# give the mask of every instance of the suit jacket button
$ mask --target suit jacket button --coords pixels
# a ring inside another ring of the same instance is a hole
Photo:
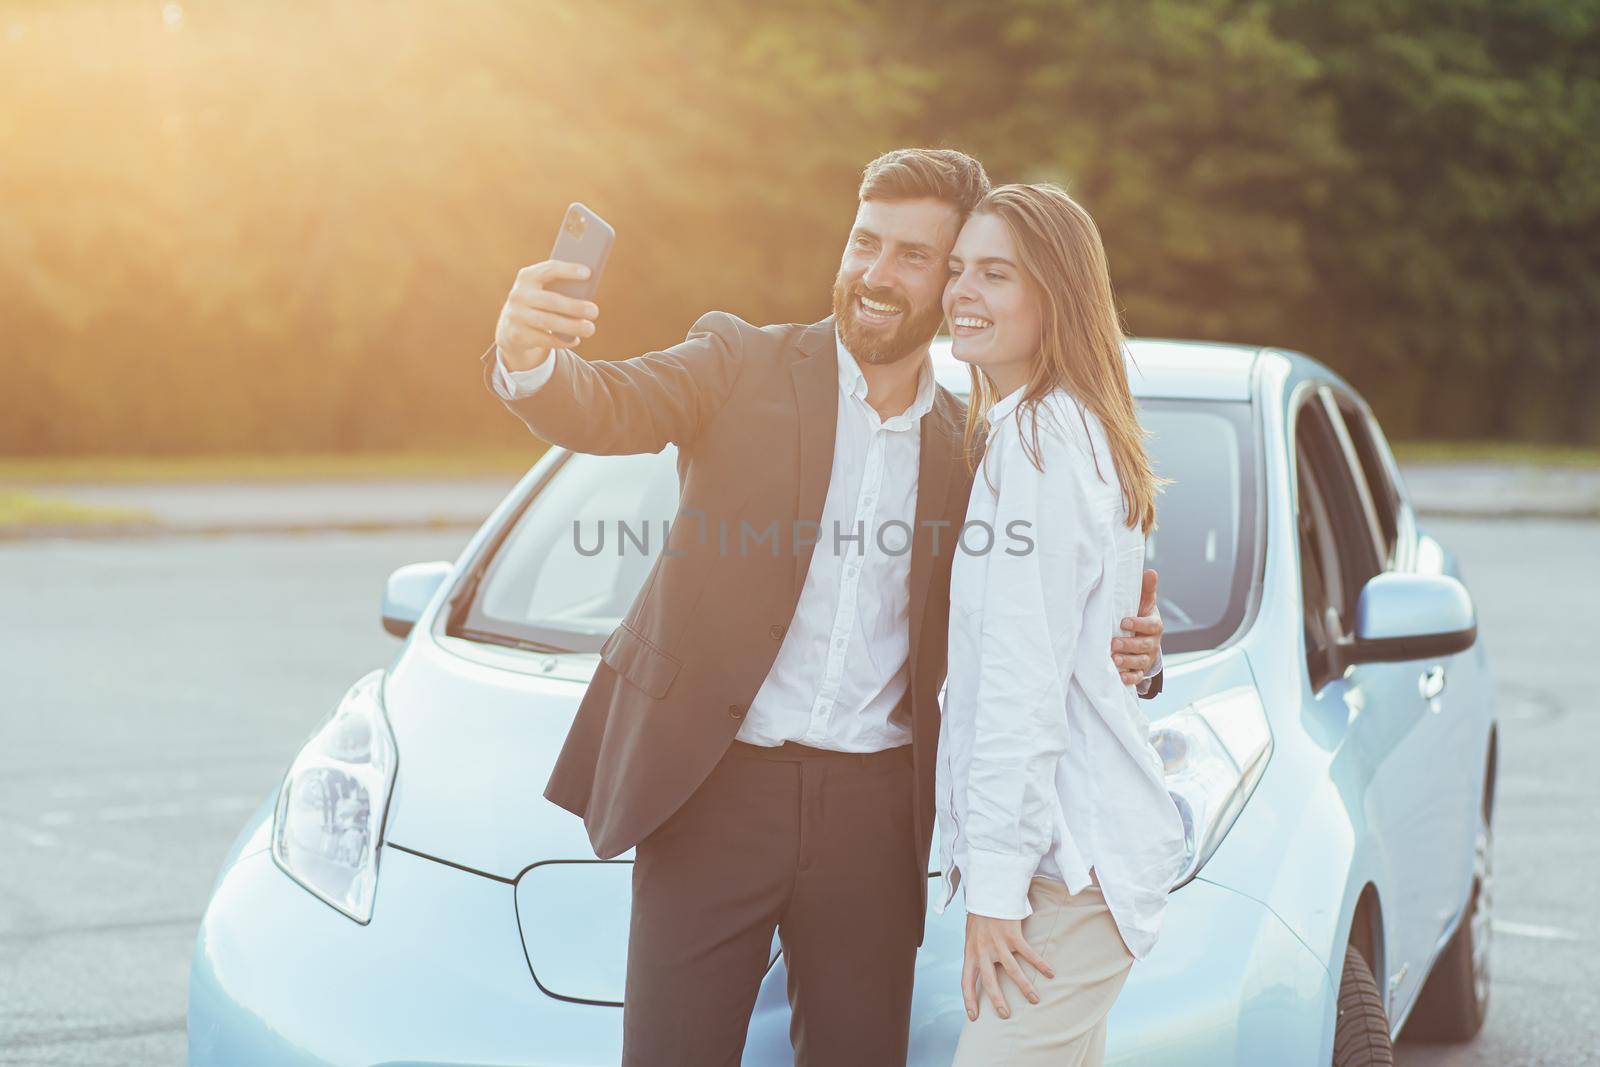
[[[731,718],[740,719],[744,717],[745,709],[740,706],[735,704],[728,707],[728,713]]]
[[[772,625],[769,629],[769,636],[775,639],[781,639],[785,631],[785,627],[781,625]]]

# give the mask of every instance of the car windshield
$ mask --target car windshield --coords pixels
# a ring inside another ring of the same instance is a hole
[[[452,632],[474,639],[549,650],[597,651],[628,610],[659,553],[679,500],[675,450],[671,445],[660,453],[631,456],[567,455],[515,517],[454,613]],[[1210,649],[1230,637],[1243,618],[1255,554],[1257,467],[1248,403],[1153,399],[1140,402],[1140,420],[1151,433],[1148,444],[1156,473],[1173,481],[1158,498],[1157,527],[1147,539],[1147,566],[1159,571],[1158,596],[1165,628],[1163,651],[1170,654]]]

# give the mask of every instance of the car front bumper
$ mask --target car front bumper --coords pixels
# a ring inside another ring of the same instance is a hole
[[[394,1067],[614,1065],[621,1059],[621,1012],[617,1008],[561,1001],[543,993],[532,979],[519,934],[512,885],[386,846],[373,919],[363,927],[334,910],[291,880],[264,849],[247,851],[224,870],[199,930],[190,973],[188,1028],[191,1067]],[[1156,951],[1136,965],[1109,1022],[1108,1063],[1142,1065],[1325,1063],[1331,1050],[1334,989],[1325,968],[1266,907],[1231,890],[1198,879],[1173,895]],[[962,914],[957,907],[931,919],[919,963],[912,1029],[911,1067],[946,1067],[964,1018],[958,987]],[[782,960],[767,974],[751,1024],[744,1067],[791,1064]]]

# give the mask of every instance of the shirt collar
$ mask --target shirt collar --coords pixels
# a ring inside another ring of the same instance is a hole
[[[916,397],[904,412],[881,421],[886,429],[900,429],[912,424],[930,411],[934,403],[935,383],[929,358],[925,355],[921,362]],[[840,388],[847,395],[854,396],[865,404],[868,396],[868,384],[855,358],[836,329],[836,350]]]
[[[989,424],[993,426],[1006,417],[1018,407],[1027,387],[1025,383],[994,402],[989,409],[986,417]]]

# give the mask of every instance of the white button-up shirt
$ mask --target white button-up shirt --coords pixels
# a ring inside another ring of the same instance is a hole
[[[944,889],[932,898],[941,913],[961,885],[969,913],[1016,920],[1031,914],[1026,891],[1035,874],[1060,880],[1075,894],[1089,884],[1091,867],[1130,953],[1140,959],[1154,946],[1168,892],[1187,861],[1182,821],[1164,785],[1161,759],[1148,741],[1148,724],[1133,686],[1123,684],[1107,649],[1123,618],[1137,614],[1146,541],[1140,528],[1128,528],[1120,484],[1103,427],[1096,416],[1059,388],[1040,400],[1037,439],[1043,472],[1033,466],[1022,444],[1032,440],[1032,417],[1018,411],[1022,388],[993,404],[988,447],[970,496],[967,523],[984,522],[994,531],[994,547],[984,555],[957,551],[952,572],[948,680],[935,773]],[[972,534],[962,544],[985,540]]]
[[[867,401],[868,385],[856,361],[836,334],[839,392],[832,470],[821,516],[818,537],[797,604],[774,663],[749,708],[736,736],[747,743],[773,747],[790,740],[815,748],[853,752],[879,751],[912,743],[911,723],[894,713],[909,685],[909,576],[920,461],[921,420],[934,404],[934,379],[927,358],[923,360],[916,397],[904,412],[883,420]],[[496,388],[507,400],[529,394],[550,378],[557,360],[578,358],[562,349],[531,370],[511,373],[497,357]]]
[[[790,740],[815,748],[855,752],[879,751],[912,743],[909,719],[892,715],[909,685],[909,582],[911,534],[915,521],[920,460],[921,418],[933,407],[934,383],[930,365],[924,358],[915,398],[904,412],[883,420],[867,401],[868,385],[856,361],[836,334],[839,391],[832,471],[820,519],[821,527],[794,615],[775,662],[750,706],[737,738],[755,745],[777,745]]]

